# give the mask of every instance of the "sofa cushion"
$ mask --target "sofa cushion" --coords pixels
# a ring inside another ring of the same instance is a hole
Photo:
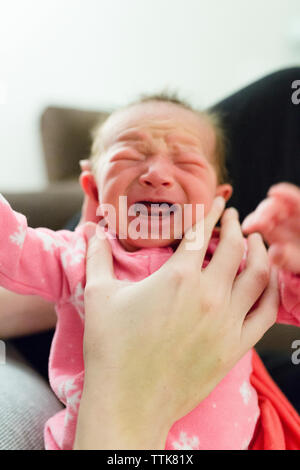
[[[63,405],[56,398],[49,386],[41,376],[35,372],[16,350],[8,346],[6,364],[0,364],[0,450],[44,450],[44,441],[43,434],[46,421],[52,416],[63,409]]]
[[[91,131],[98,122],[104,121],[109,114],[109,112],[88,111],[69,108],[51,106],[46,108],[41,117],[41,134],[45,160],[49,183],[50,182],[58,181],[77,177],[80,173],[79,160],[86,158],[90,155],[90,149],[92,140],[91,135]]]

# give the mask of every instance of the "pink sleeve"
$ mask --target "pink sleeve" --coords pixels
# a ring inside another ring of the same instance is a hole
[[[280,296],[280,305],[277,318],[277,322],[280,323],[295,325],[300,327],[300,274],[294,274],[287,271],[280,270],[278,275],[278,279]]]
[[[73,233],[64,230],[55,232],[45,228],[32,229],[28,227],[26,217],[23,215],[13,211],[7,201],[0,194],[0,285],[8,289],[21,294],[30,295],[39,295],[47,300],[55,302],[69,294],[70,290],[64,268],[64,255],[62,248],[66,248]]]

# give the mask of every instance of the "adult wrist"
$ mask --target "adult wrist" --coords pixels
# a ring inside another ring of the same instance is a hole
[[[98,450],[130,450],[134,449],[141,450],[161,450],[165,449],[165,443],[170,426],[162,419],[161,409],[156,414],[152,413],[150,417],[138,406],[123,408],[117,406],[119,397],[114,397],[107,388],[97,392],[97,387],[85,384],[79,410],[74,450],[85,450],[89,449]]]
[[[99,413],[94,410],[90,413],[83,402],[78,419],[76,437],[74,446],[74,450],[164,450],[168,431],[160,427],[153,419],[153,424],[140,423],[142,425],[133,424],[130,418],[125,422],[107,414],[103,409],[99,409]]]

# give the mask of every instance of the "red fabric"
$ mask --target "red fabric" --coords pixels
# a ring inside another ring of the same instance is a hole
[[[257,353],[253,350],[253,372],[250,379],[251,383],[256,390],[258,394],[259,403],[261,414],[256,427],[254,435],[248,450],[300,450],[300,416],[292,406],[271,378],[264,366]]]

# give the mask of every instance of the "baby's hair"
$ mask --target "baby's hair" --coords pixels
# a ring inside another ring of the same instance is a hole
[[[164,91],[158,94],[144,94],[140,96],[140,98],[123,107],[119,108],[116,112],[128,109],[132,106],[150,102],[158,102],[171,103],[180,107],[188,110],[207,120],[211,125],[215,132],[216,141],[215,148],[215,160],[214,164],[217,173],[218,183],[220,184],[228,181],[228,173],[226,167],[226,150],[227,142],[220,114],[214,111],[200,111],[194,108],[186,101],[178,97],[177,92],[166,92]],[[90,159],[93,171],[96,171],[99,158],[103,150],[101,131],[106,120],[101,120],[92,131],[92,143]]]

